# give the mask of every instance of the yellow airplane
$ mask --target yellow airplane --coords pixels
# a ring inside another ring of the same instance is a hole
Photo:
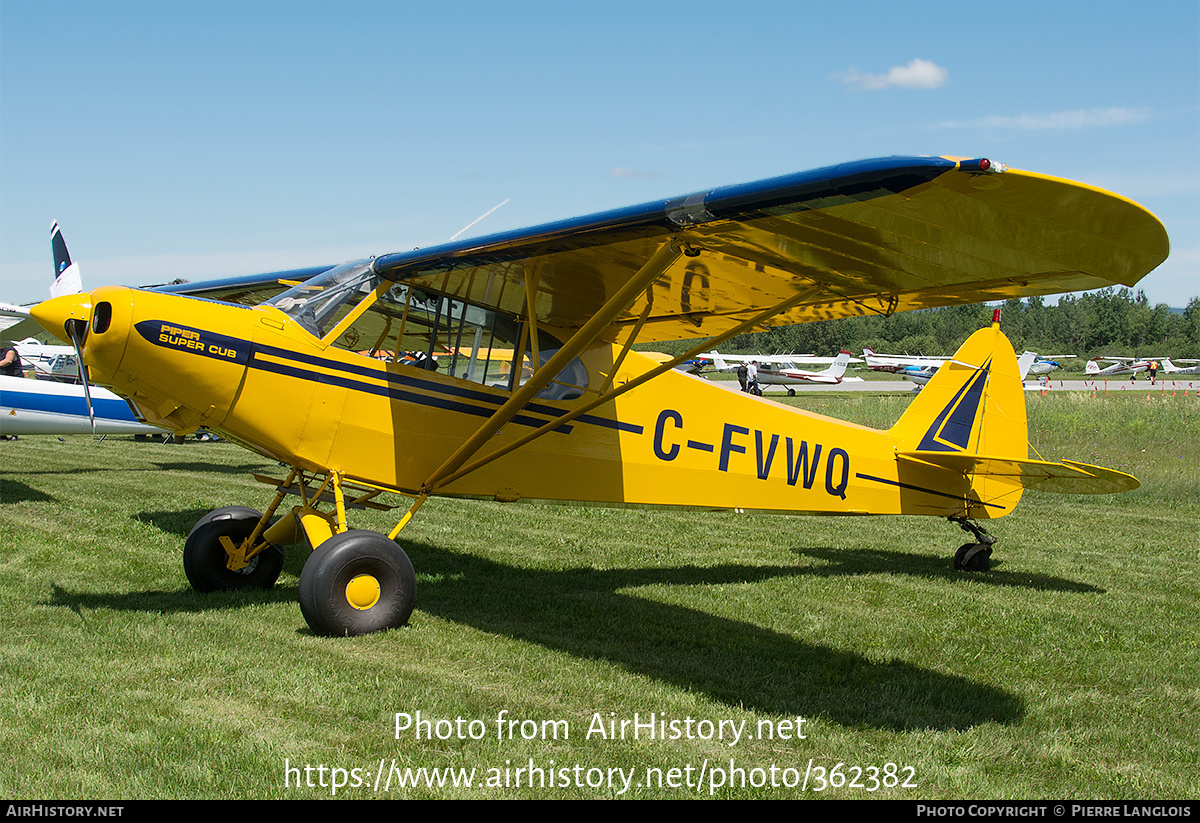
[[[191,295],[117,287],[53,299],[32,309],[41,325],[79,348],[93,380],[127,398],[145,421],[183,433],[203,426],[291,468],[264,512],[233,505],[205,515],[186,539],[183,567],[192,586],[201,591],[273,585],[282,567],[282,546],[305,542],[312,548],[298,583],[301,611],[315,634],[360,634],[403,625],[414,607],[413,565],[394,539],[430,495],[834,515],[919,514],[948,518],[975,536],[955,554],[960,569],[987,569],[993,538],[977,523],[1011,512],[1025,488],[1102,494],[1137,487],[1129,475],[1090,466],[1029,459],[1024,397],[1015,355],[997,322],[971,336],[889,431],[874,430],[721,388],[672,368],[740,333],[766,326],[1134,284],[1167,257],[1168,239],[1158,219],[1136,204],[1104,191],[975,159],[918,157],[862,161],[502,234],[307,271],[282,293],[275,277],[179,287]],[[390,535],[348,528],[347,510],[379,505],[384,491],[412,499]],[[696,345],[664,363],[633,351],[633,343],[696,338]],[[421,366],[390,353],[425,352]]]

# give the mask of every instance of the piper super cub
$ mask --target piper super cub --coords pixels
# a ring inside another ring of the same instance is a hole
[[[413,565],[394,539],[430,495],[816,514],[920,514],[948,518],[975,536],[955,554],[956,567],[986,569],[993,539],[978,523],[1011,512],[1027,487],[1064,492],[1112,492],[1137,487],[1129,475],[1076,463],[1029,460],[1024,398],[1014,352],[996,322],[972,335],[889,431],[874,430],[724,389],[671,368],[743,332],[767,326],[1133,284],[1167,258],[1168,240],[1160,221],[1135,203],[1101,190],[976,159],[917,157],[863,161],[695,194],[539,227],[299,272],[155,290],[111,287],[51,299],[31,310],[42,326],[76,346],[92,380],[127,398],[143,420],[181,433],[204,427],[292,468],[264,512],[234,505],[203,516],[185,541],[184,568],[191,585],[202,591],[274,584],[282,565],[282,546],[306,542],[311,550],[298,582],[301,611],[316,634],[359,634],[403,625],[414,607]],[[348,528],[346,511],[356,505],[377,506],[384,491],[412,499],[390,535]],[[663,363],[633,351],[634,343],[696,338],[696,345]],[[288,494],[299,495],[299,505],[279,511]]]

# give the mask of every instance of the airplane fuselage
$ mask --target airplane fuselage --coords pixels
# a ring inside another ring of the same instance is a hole
[[[142,423],[135,417],[126,401],[111,392],[99,387],[92,388],[90,399],[93,414],[89,418],[87,397],[81,385],[72,385],[49,380],[0,375],[0,434],[8,435],[77,434],[132,434],[163,433],[161,429]]]
[[[84,348],[93,379],[130,399],[147,422],[183,432],[205,426],[270,458],[312,473],[341,472],[346,478],[417,494],[427,478],[510,396],[507,390],[432,371],[386,362],[321,342],[284,313],[270,306],[247,307],[141,290],[108,287],[91,293],[93,320]],[[1002,516],[1020,499],[1020,488],[1004,489],[993,501],[975,501],[969,478],[946,468],[896,460],[896,451],[917,448],[922,430],[875,430],[722,388],[670,369],[645,384],[436,490],[440,494],[494,499],[593,502],[615,505],[679,506],[823,514],[901,513],[981,517]],[[531,401],[491,439],[496,449],[552,420],[597,392],[611,374],[618,347],[605,343],[587,350],[580,359],[588,374],[588,392],[576,400]],[[653,360],[629,352],[611,384],[618,387],[657,365]]]

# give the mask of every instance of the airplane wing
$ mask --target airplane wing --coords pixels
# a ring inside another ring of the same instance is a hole
[[[826,384],[840,384],[844,379],[816,373],[788,372],[783,372],[784,376],[808,382]]]
[[[24,313],[0,310],[0,340],[14,342],[43,331],[42,327],[28,315],[27,309]],[[23,307],[9,307],[18,309]]]
[[[812,355],[762,355],[758,354],[740,355],[720,354],[716,352],[708,352],[701,355],[710,359],[721,358],[725,360],[738,363],[755,361],[760,364],[771,364],[788,365],[801,362],[824,363],[832,363],[836,358],[819,358]]]
[[[1132,285],[1166,258],[1169,242],[1160,221],[1137,204],[1096,188],[1023,171],[983,172],[999,164],[940,157],[903,157],[855,162],[754,183],[725,187],[606,213],[376,258],[373,268],[387,278],[562,330],[588,329],[604,340],[645,342],[718,336],[742,324],[776,325],[1091,289],[1118,283]]]

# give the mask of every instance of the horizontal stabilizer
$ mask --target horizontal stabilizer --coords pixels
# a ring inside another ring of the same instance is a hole
[[[1072,494],[1100,494],[1117,493],[1136,489],[1140,484],[1136,478],[1122,472],[1071,461],[1057,463],[1037,460],[937,451],[908,451],[898,453],[899,459],[926,463],[966,474],[998,478],[1007,478],[1025,487],[1045,492]]]

